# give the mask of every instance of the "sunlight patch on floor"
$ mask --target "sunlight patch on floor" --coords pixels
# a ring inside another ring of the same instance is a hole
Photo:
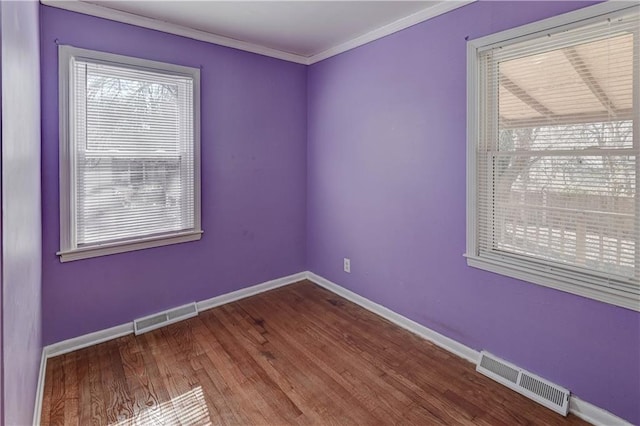
[[[141,411],[133,418],[129,418],[121,420],[115,423],[111,423],[110,426],[125,426],[170,425],[184,424],[193,425],[212,425],[209,413],[202,389],[202,388],[199,386],[191,390],[170,400],[148,408]]]

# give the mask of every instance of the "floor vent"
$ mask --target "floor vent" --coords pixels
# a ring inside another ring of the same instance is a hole
[[[564,416],[568,414],[570,391],[539,377],[483,351],[476,367],[477,371],[516,391],[550,409]]]
[[[162,312],[138,319],[134,320],[134,330],[136,335],[144,333],[179,321],[199,315],[196,304],[195,302]]]

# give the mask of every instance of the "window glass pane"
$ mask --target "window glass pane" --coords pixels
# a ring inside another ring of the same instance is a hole
[[[74,71],[75,139],[75,218],[76,246],[82,246],[158,235],[194,229],[194,151],[193,128],[193,81],[188,78],[130,68],[76,60],[73,64]]]
[[[581,273],[617,282],[638,294],[639,234],[636,193],[638,174],[638,105],[634,105],[634,95],[638,97],[638,15],[635,11],[628,15],[549,35],[488,49],[480,53],[480,106],[479,135],[476,158],[477,182],[476,220],[477,250],[480,256],[503,256],[492,258],[518,262],[526,261],[545,273],[560,267],[567,273]]]
[[[635,274],[636,244],[635,206],[636,180],[636,157],[633,148],[632,94],[633,90],[633,34],[624,33],[587,42],[570,43],[559,48],[496,62],[498,86],[498,143],[493,154],[493,249],[505,251],[632,278]]]
[[[635,155],[594,155],[577,151],[560,155],[550,151],[534,151],[534,147],[539,144],[539,137],[545,138],[559,131],[563,137],[571,134],[565,127],[555,128],[512,129],[501,131],[500,145],[508,150],[494,156],[494,248],[544,259],[561,262],[628,277],[634,277],[636,244],[635,203],[637,165]],[[619,139],[611,144],[623,146],[631,141],[628,123],[612,122],[571,126],[575,136],[571,141],[588,149],[587,142],[607,138],[601,133],[618,132]],[[529,154],[520,152],[529,149]]]

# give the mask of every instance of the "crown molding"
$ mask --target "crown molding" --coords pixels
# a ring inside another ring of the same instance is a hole
[[[399,19],[393,22],[321,52],[313,55],[308,58],[308,64],[310,65],[339,54],[350,50],[386,36],[420,23],[435,17],[477,1],[478,0],[445,0],[440,3]]]
[[[310,65],[373,41],[453,10],[478,0],[447,0],[400,19],[321,52],[308,57],[226,37],[156,19],[146,17],[78,0],[40,0],[41,4],[66,10],[160,31],[214,44],[241,50],[304,65]]]
[[[226,37],[148,17],[121,11],[98,5],[77,0],[40,0],[41,4],[93,16],[142,27],[160,31],[214,44],[237,49],[270,57],[287,61],[307,65],[309,58],[302,56]]]

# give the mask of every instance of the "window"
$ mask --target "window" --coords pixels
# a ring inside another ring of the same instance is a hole
[[[199,70],[191,68],[64,46],[59,47],[60,135],[60,166],[61,262],[201,239],[200,208],[199,78]]]
[[[472,266],[640,311],[640,239],[639,200],[637,195],[640,122],[639,7],[610,2],[469,42],[468,61],[467,263]]]

